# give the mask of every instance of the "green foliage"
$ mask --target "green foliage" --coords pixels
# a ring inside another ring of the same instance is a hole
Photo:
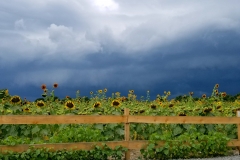
[[[91,150],[85,151],[87,150],[71,150],[69,151],[65,150],[51,151],[50,149],[44,148],[40,149],[36,149],[32,147],[27,150],[27,151],[20,153],[9,152],[2,154],[0,154],[0,159],[13,160],[17,160],[15,159],[22,160],[72,160],[80,160],[78,159],[85,160],[100,160],[107,159],[110,157],[115,160],[121,160],[123,155],[127,150],[126,148],[119,146],[113,149],[109,148],[106,144],[103,144],[103,146],[96,146]]]
[[[173,132],[169,131],[164,132],[163,135],[158,135],[160,134],[155,133],[150,136],[149,144],[146,149],[142,149],[141,152],[144,158],[149,159],[157,159],[162,160],[166,159],[191,158],[201,158],[221,156],[227,155],[230,148],[231,147],[227,147],[227,142],[230,140],[225,134],[217,132],[210,132],[209,131],[207,135],[196,131],[198,130],[194,127],[190,127],[186,132],[177,137],[173,138]],[[160,147],[158,145],[157,141],[165,141],[164,145]]]

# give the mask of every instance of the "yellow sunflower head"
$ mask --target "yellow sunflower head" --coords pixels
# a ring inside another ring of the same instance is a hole
[[[115,107],[119,107],[121,104],[122,103],[118,100],[113,100],[111,104],[111,106]]]
[[[69,102],[68,100],[65,104],[65,108],[70,109],[75,109],[75,106],[73,102],[69,100]]]
[[[12,96],[10,100],[11,103],[14,104],[20,104],[21,102],[21,98],[18,96]]]
[[[7,88],[5,91],[5,95],[8,95],[9,94],[9,90]]]
[[[91,96],[93,93],[93,91],[90,91]]]
[[[27,107],[23,109],[23,112],[30,112],[30,109]]]
[[[171,93],[169,90],[167,93],[168,96],[172,94]]]
[[[219,84],[215,84],[215,88],[219,88]]]
[[[96,102],[95,104],[94,102],[93,108],[98,108],[102,105],[101,104],[100,102]]]
[[[44,107],[45,105],[44,101],[41,100],[36,102],[36,106],[40,108]]]
[[[103,90],[98,90],[98,94],[99,92],[101,95],[102,91]]]

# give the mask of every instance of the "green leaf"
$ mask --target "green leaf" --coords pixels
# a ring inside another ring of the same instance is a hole
[[[174,128],[173,131],[173,135],[175,136],[181,134],[183,130],[180,126],[178,126]]]
[[[95,128],[101,130],[103,130],[103,124],[95,124]]]
[[[37,126],[36,126],[31,130],[32,132],[32,134],[34,134],[40,131],[40,128]]]
[[[125,131],[123,129],[119,128],[115,131],[120,135],[124,135],[125,133]]]

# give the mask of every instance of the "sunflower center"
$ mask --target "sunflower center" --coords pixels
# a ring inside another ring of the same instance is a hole
[[[44,104],[40,102],[37,104],[39,107],[43,107],[44,105]]]
[[[116,101],[115,100],[112,104],[114,105],[112,106],[118,106],[120,103]]]
[[[157,108],[156,105],[151,105],[152,110],[153,109],[156,109]]]
[[[15,98],[12,98],[11,102],[16,103],[20,102],[20,99],[17,97],[13,97]]]
[[[75,106],[71,103],[67,103],[66,106],[69,108],[73,108]]]
[[[96,108],[100,107],[100,103],[95,103],[94,106],[94,108]]]

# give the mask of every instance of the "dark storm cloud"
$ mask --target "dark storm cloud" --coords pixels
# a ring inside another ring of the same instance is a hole
[[[119,91],[126,95],[129,89],[134,89],[138,95],[145,95],[146,90],[150,90],[152,95],[162,94],[164,90],[170,90],[174,96],[181,94],[186,94],[190,91],[194,91],[198,95],[205,93],[210,93],[215,83],[219,83],[221,88],[228,93],[235,94],[240,90],[238,83],[240,79],[240,69],[239,65],[240,55],[240,18],[239,1],[183,1],[179,2],[173,1],[127,1],[123,0],[119,1],[108,0],[104,1],[91,0],[87,1],[59,1],[55,0],[34,2],[21,0],[23,1],[0,2],[0,70],[1,74],[0,83],[0,88],[9,88],[10,93],[17,94],[32,99],[41,93],[40,85],[45,83],[50,87],[55,82],[59,82],[58,95],[63,96],[73,94],[80,88],[82,94],[89,95],[89,91],[108,87],[109,93]]]

